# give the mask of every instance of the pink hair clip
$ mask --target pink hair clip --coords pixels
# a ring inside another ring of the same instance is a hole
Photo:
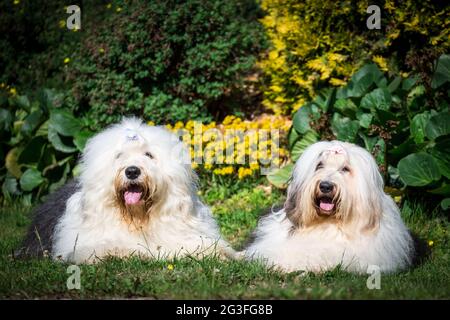
[[[330,148],[325,151],[336,154],[340,154],[345,155],[346,153],[343,147],[339,146],[334,146]]]

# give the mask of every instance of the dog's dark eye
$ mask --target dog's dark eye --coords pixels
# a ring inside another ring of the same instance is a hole
[[[344,166],[341,170],[343,172],[350,172],[350,168],[348,166]]]
[[[146,152],[145,155],[146,156],[151,159],[153,159],[154,158],[152,154],[150,152]]]
[[[323,163],[321,162],[320,161],[316,168],[316,170],[322,169],[323,167]]]

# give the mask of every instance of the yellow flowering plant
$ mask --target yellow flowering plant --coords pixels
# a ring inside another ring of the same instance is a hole
[[[261,5],[267,14],[259,21],[264,25],[272,47],[259,63],[266,78],[264,92],[264,105],[278,114],[289,114],[295,111],[306,102],[312,100],[322,88],[330,86],[340,87],[346,84],[353,73],[370,59],[377,64],[382,71],[396,73],[405,72],[415,68],[411,60],[423,61],[424,56],[430,62],[450,47],[450,6],[441,5],[431,0],[420,1],[410,0],[401,1],[389,0],[380,5],[382,13],[381,30],[369,30],[366,26],[366,22],[370,15],[366,11],[371,3],[367,0],[361,1],[348,0],[342,1],[326,0],[322,1],[308,0],[303,1],[289,0],[262,0]],[[436,54],[430,56],[428,50]]]
[[[278,168],[282,163],[286,162],[288,155],[285,138],[291,125],[289,118],[284,116],[262,115],[252,120],[246,120],[229,114],[221,123],[211,122],[206,124],[190,120],[184,123],[180,121],[172,125],[168,124],[166,128],[178,135],[190,150],[192,167],[201,172],[209,172],[216,176],[237,178],[241,180],[251,177],[256,177],[269,172],[274,168]],[[154,121],[149,121],[148,125],[154,125]]]

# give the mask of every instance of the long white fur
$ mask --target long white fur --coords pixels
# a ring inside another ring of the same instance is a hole
[[[307,148],[295,165],[292,180],[288,188],[288,195],[285,208],[277,212],[273,212],[260,220],[255,232],[256,240],[245,250],[245,256],[249,259],[260,259],[269,264],[286,271],[301,270],[315,272],[322,272],[339,266],[348,271],[359,273],[366,273],[369,266],[376,265],[384,272],[391,272],[402,269],[411,264],[413,249],[412,239],[401,218],[399,210],[392,198],[383,192],[383,180],[373,157],[364,148],[348,143],[335,141],[315,143]],[[318,223],[296,225],[286,214],[286,206],[289,201],[296,201],[296,206],[300,206],[301,216],[316,209],[305,207],[310,205],[314,190],[311,186],[324,177],[315,171],[319,161],[325,157],[341,157],[350,165],[353,175],[351,180],[343,178],[343,173],[325,171],[326,177],[338,184],[341,191],[341,206],[346,207],[341,220],[323,219]],[[326,151],[342,147],[345,153],[339,155]],[[373,231],[367,231],[366,227],[373,221],[378,221]]]
[[[226,241],[221,238],[218,227],[208,208],[199,200],[195,183],[196,176],[191,169],[188,153],[181,142],[165,128],[148,126],[138,119],[124,119],[120,124],[115,125],[98,134],[89,140],[81,160],[80,189],[67,200],[66,210],[55,228],[53,251],[54,258],[79,263],[96,261],[107,255],[126,256],[136,254],[142,257],[165,258],[188,255],[204,255],[214,253],[227,256],[233,256],[234,252]],[[160,192],[164,192],[164,200],[150,216],[148,222],[138,230],[133,230],[121,217],[120,211],[114,203],[115,192],[114,181],[118,173],[122,175],[123,168],[130,165],[135,165],[145,170]],[[148,150],[154,155],[154,159],[150,159],[143,154]]]

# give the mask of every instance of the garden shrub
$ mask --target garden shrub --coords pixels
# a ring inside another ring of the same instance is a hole
[[[307,146],[321,139],[336,139],[358,144],[373,154],[388,185],[403,189],[407,187],[411,191],[425,192],[444,197],[441,203],[442,209],[449,209],[450,202],[450,73],[450,55],[442,55],[434,65],[435,72],[430,79],[431,96],[427,94],[425,87],[416,76],[403,78],[399,76],[387,78],[375,64],[367,64],[355,73],[347,85],[338,89],[326,89],[312,101],[305,104],[294,115],[293,124],[288,137],[292,160],[296,161]],[[270,182],[279,186],[285,185],[292,172],[292,163],[268,176]]]
[[[78,153],[83,149],[87,139],[91,136],[91,132],[85,129],[86,125],[83,121],[77,119],[63,106],[63,95],[48,89],[42,89],[37,94],[36,100],[30,100],[26,95],[17,95],[15,92],[0,90],[0,134],[2,138],[0,142],[0,182],[4,199],[10,199],[15,196],[21,196],[26,203],[30,204],[33,199],[47,194],[65,183],[74,173]]]
[[[86,116],[93,130],[116,121],[124,114],[133,114],[161,123],[174,122],[188,118],[203,120],[221,119],[230,112],[255,111],[261,96],[255,88],[254,66],[258,55],[266,46],[264,30],[258,20],[263,12],[254,0],[209,1],[193,0],[148,1],[140,0],[127,1],[115,0],[108,2],[97,0],[79,2],[81,13],[81,30],[68,30],[66,26],[66,6],[73,3],[57,1],[23,1],[4,1],[0,3],[0,31],[2,35],[0,42],[0,82],[19,88],[21,92],[32,91],[44,87],[55,88],[65,93],[66,106],[77,116]]]
[[[432,63],[440,54],[447,52],[450,47],[450,32],[449,23],[450,7],[444,2],[428,0],[422,1],[409,0],[401,1],[392,0],[371,2],[350,0],[342,1],[326,0],[322,1],[308,0],[303,1],[289,0],[262,0],[262,7],[268,14],[261,20],[271,41],[271,47],[268,53],[260,62],[266,78],[264,92],[264,105],[278,113],[289,113],[296,110],[307,101],[313,99],[320,89],[330,86],[343,86],[355,71],[368,60],[374,60],[382,70],[391,74],[407,73],[411,71],[419,72],[425,77],[430,76]],[[369,30],[366,26],[366,20],[370,15],[365,10],[372,4],[378,4],[381,9],[381,30]]]
[[[264,35],[262,27],[258,22],[259,7],[252,0],[210,1],[193,0],[179,1],[121,1],[117,0],[102,8],[110,13],[101,21],[94,19],[85,22],[81,32],[85,33],[79,50],[72,55],[66,69],[67,81],[73,87],[67,101],[76,114],[84,114],[93,122],[91,126],[102,125],[117,121],[124,114],[133,114],[160,123],[172,123],[189,118],[204,120],[220,117],[231,111],[231,103],[226,103],[229,97],[237,98],[239,107],[243,107],[250,96],[246,79],[253,71],[257,55],[264,46]]]

